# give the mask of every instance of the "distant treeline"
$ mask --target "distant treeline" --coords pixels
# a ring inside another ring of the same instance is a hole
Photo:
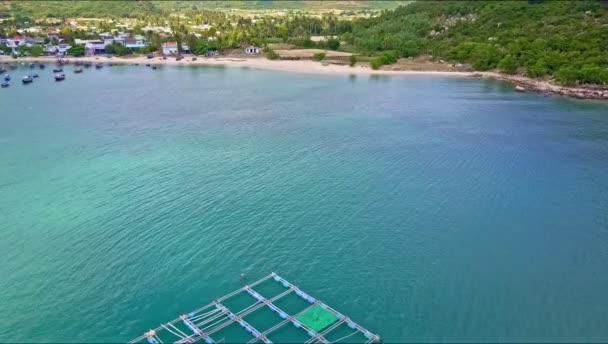
[[[192,10],[215,9],[275,10],[312,10],[329,9],[352,10],[374,10],[395,8],[408,2],[406,1],[378,1],[368,0],[346,1],[311,1],[295,0],[283,1],[265,0],[217,1],[160,1],[116,0],[112,1],[104,0],[69,1],[63,0],[18,0],[0,2],[0,19],[15,16],[21,18],[54,18],[77,17],[97,18],[101,17],[130,18],[155,15],[162,16]]]

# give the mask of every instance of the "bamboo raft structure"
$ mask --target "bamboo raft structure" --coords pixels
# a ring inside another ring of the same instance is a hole
[[[273,343],[267,336],[288,324],[292,324],[296,328],[305,332],[310,338],[303,343],[309,344],[316,343],[336,343],[351,337],[356,334],[363,335],[366,343],[382,343],[380,337],[359,325],[346,316],[306,293],[274,272],[252,283],[219,298],[210,303],[187,314],[182,314],[177,318],[154,329],[148,331],[139,337],[129,342],[129,344],[143,343],[156,344],[172,343],[181,344],[193,343],[203,341],[208,344],[227,342],[235,342],[228,339],[217,340],[212,336],[230,325],[237,323],[253,337],[248,343],[262,343],[269,344]],[[243,318],[265,307],[277,315],[280,321],[273,326],[263,331],[258,330]],[[273,303],[293,293],[310,304],[305,308],[292,316]],[[267,299],[253,288],[270,279],[272,279],[286,289],[277,295]],[[245,294],[250,296],[254,299],[254,303],[235,312],[221,303],[240,294]],[[315,311],[317,317],[331,317],[328,321],[318,327],[313,323],[305,323],[303,316],[311,311]],[[347,325],[351,333],[338,339],[328,340],[327,335],[343,324]],[[317,327],[317,331],[310,327]]]

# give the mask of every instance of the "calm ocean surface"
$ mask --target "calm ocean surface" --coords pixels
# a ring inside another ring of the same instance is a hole
[[[32,85],[22,86],[19,78],[30,70],[9,71],[13,78],[11,87],[0,92],[0,342],[123,342],[242,286],[238,275],[244,271],[251,281],[274,271],[389,341],[608,341],[608,108],[606,104],[516,93],[503,84],[479,80],[421,76],[401,77],[325,76],[213,67],[161,67],[155,71],[143,66],[116,66],[74,74],[68,65],[65,82],[55,83],[49,66]]]

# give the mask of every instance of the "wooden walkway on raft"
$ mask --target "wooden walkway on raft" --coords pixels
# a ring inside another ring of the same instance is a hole
[[[289,323],[301,330],[305,331],[309,338],[305,343],[330,343],[339,342],[357,334],[365,336],[365,343],[382,343],[379,336],[370,332],[339,312],[301,290],[275,273],[271,274],[220,298],[188,314],[184,314],[171,321],[145,333],[128,343],[139,343],[162,344],[170,342],[181,344],[199,342],[204,342],[208,344],[226,342],[233,342],[228,338],[216,341],[213,335],[232,324],[237,323],[253,337],[248,343],[272,343],[268,336]],[[242,318],[265,307],[269,309],[280,317],[280,322],[261,332]],[[324,327],[318,333],[303,322],[301,316],[314,309],[329,314],[333,319],[332,323]],[[273,303],[293,292],[310,305],[296,314],[290,315]],[[277,295],[268,299],[253,289],[253,288],[270,279],[281,284],[286,289]],[[242,293],[246,293],[255,299],[254,303],[247,307],[235,312],[221,303]],[[330,340],[326,339],[327,335],[343,324],[347,325],[351,333],[338,339]]]

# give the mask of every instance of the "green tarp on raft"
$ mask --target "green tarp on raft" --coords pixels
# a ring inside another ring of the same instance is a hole
[[[330,312],[321,308],[318,304],[308,311],[298,316],[297,319],[299,321],[310,328],[316,332],[320,332],[334,323],[339,319],[336,316]]]

